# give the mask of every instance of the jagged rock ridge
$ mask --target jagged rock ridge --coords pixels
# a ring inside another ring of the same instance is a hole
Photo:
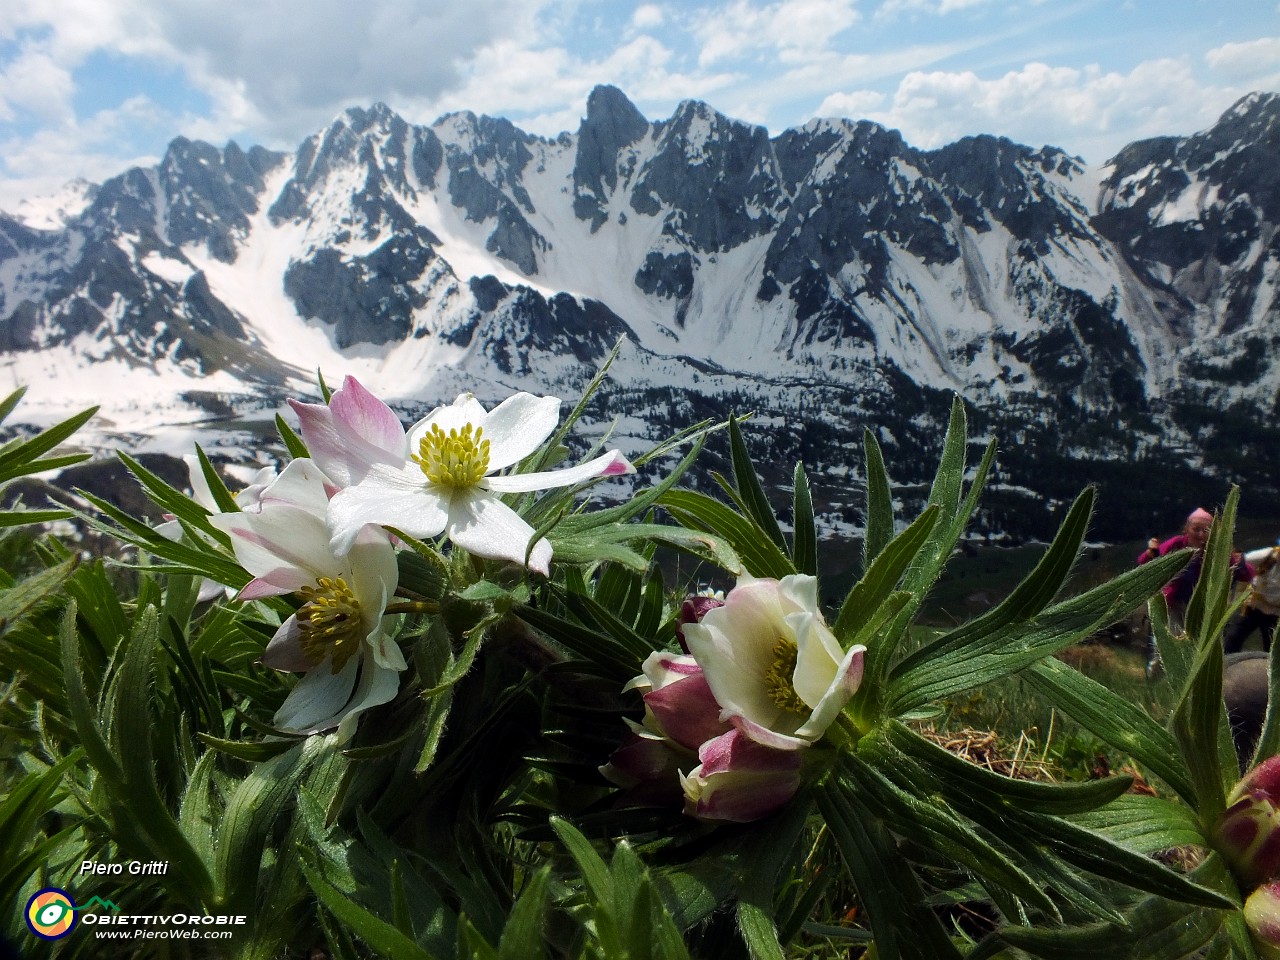
[[[157,168],[131,170],[87,194],[88,205],[52,230],[0,214],[0,345],[20,367],[30,355],[184,371],[191,389],[273,400],[322,369],[357,373],[405,404],[430,402],[463,385],[573,394],[620,337],[631,343],[615,369],[613,413],[632,405],[628,431],[657,434],[687,413],[749,407],[778,419],[755,443],[779,465],[801,454],[826,477],[831,515],[856,523],[858,438],[870,423],[913,481],[931,459],[951,391],[966,397],[977,422],[1006,443],[989,526],[1027,525],[1090,479],[1116,484],[1123,507],[1161,517],[1176,496],[1220,497],[1229,480],[1275,491],[1257,455],[1275,440],[1280,192],[1280,96],[1257,93],[1238,102],[1209,131],[1130,144],[1099,172],[1061,150],[979,135],[927,152],[873,123],[823,119],[776,135],[687,101],[667,120],[649,123],[617,88],[593,91],[578,131],[550,139],[527,135],[506,120],[459,113],[416,127],[383,105],[345,113],[289,155],[175,140]]]

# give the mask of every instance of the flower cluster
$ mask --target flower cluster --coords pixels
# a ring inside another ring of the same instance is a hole
[[[418,539],[443,536],[454,546],[479,557],[523,564],[546,576],[553,549],[501,496],[575,484],[592,478],[633,472],[631,464],[616,449],[576,467],[550,472],[498,474],[534,454],[558,426],[560,400],[518,393],[488,412],[470,393],[433,410],[406,432],[393,411],[350,376],[325,405],[291,401],[310,457],[295,459],[276,477],[260,476],[238,499],[238,512],[217,513],[213,497],[192,466],[194,498],[214,514],[210,523],[228,535],[237,561],[253,578],[238,594],[241,601],[293,594],[302,604],[279,627],[261,658],[270,667],[305,674],[274,717],[280,730],[306,734],[337,728],[342,740],[350,736],[359,713],[395,698],[406,663],[387,612],[398,585],[396,531]]]
[[[647,797],[678,778],[688,814],[704,819],[743,822],[758,819],[782,807],[799,789],[806,748],[824,737],[860,684],[865,646],[855,645],[845,652],[827,627],[818,608],[817,581],[811,576],[793,575],[777,580],[743,576],[722,603],[701,597],[685,603],[680,634],[687,654],[656,652],[646,660],[642,672],[626,688],[642,690],[646,716],[612,758],[605,775]]]

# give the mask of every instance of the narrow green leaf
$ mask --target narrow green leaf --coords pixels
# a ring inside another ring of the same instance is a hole
[[[876,438],[869,428],[864,427],[863,438],[867,489],[866,530],[863,545],[863,571],[867,570],[893,536],[894,525],[890,484],[881,450]]]
[[[1206,846],[1208,842],[1194,813],[1187,805],[1159,797],[1125,793],[1101,809],[1072,814],[1069,819],[1074,823],[1137,852],[1148,856],[1182,846]]]
[[[1046,913],[1056,913],[1056,907],[1045,891],[1013,861],[1011,849],[1000,849],[994,836],[984,836],[954,810],[945,798],[927,789],[906,788],[857,756],[841,757],[839,768],[841,773],[857,782],[860,793],[872,811],[893,830],[960,864],[985,883],[994,883]],[[892,772],[896,778],[905,782],[908,778],[900,770]]]
[[[728,423],[732,464],[735,489],[746,507],[748,515],[779,550],[786,550],[785,541],[777,519],[756,473],[736,418],[730,416]]]
[[[513,906],[499,943],[498,960],[545,960],[547,955],[544,938],[550,871],[549,865],[527,875],[519,896]]]
[[[950,635],[938,639],[893,668],[887,702],[895,716],[1022,669],[1070,645],[1136,606],[1167,581],[1167,572],[1178,559],[1162,558],[1124,573],[1084,593],[1051,606],[1027,623],[1000,624],[999,620],[984,621],[984,629],[959,628],[963,643],[952,642]]]
[[[349,896],[331,885],[314,869],[302,863],[301,868],[309,885],[324,906],[341,922],[350,928],[361,940],[382,957],[392,960],[433,960],[434,956],[395,927],[352,901]]]
[[[1024,678],[1047,699],[1110,746],[1133,759],[1156,775],[1188,803],[1195,803],[1195,792],[1180,754],[1178,743],[1170,733],[1153,720],[1141,705],[1116,694],[1101,684],[1086,677],[1057,660],[1049,659],[1039,662],[1024,674]]]
[[[1265,721],[1253,759],[1254,764],[1280,752],[1280,657],[1269,658],[1268,688],[1269,692]]]
[[[640,661],[622,647],[611,643],[598,631],[593,630],[536,607],[522,606],[513,611],[521,620],[580,657],[586,662],[595,666],[602,676],[624,683],[637,675]]]
[[[20,386],[7,395],[0,403],[0,424],[8,418],[26,393],[27,386]]]
[[[608,904],[613,903],[614,895],[612,879],[607,865],[584,835],[563,818],[553,816],[549,822],[552,828],[577,865],[593,898],[597,903]]]
[[[153,858],[168,860],[178,876],[203,901],[213,894],[213,881],[208,864],[193,847],[177,823],[156,782],[157,759],[152,746],[153,715],[151,694],[159,630],[158,613],[154,607],[145,607],[124,651],[109,699],[110,715],[108,742],[113,753],[119,758],[123,779],[117,799],[126,806],[149,841]]]
[[[19,581],[12,587],[0,592],[0,635],[10,629],[30,613],[34,608],[60,591],[78,564],[78,557],[72,556],[54,566]]]
[[[938,507],[932,506],[925,509],[913,522],[881,549],[862,577],[851,589],[842,604],[832,631],[842,643],[865,622],[894,590],[904,573],[917,557],[940,515]]]
[[[48,523],[68,519],[74,516],[73,512],[66,510],[19,509],[0,511],[0,527],[10,527]]]
[[[40,432],[36,436],[0,447],[0,484],[31,472],[28,468],[44,454],[52,450],[67,439],[97,413],[96,405]]]
[[[306,768],[325,749],[332,749],[332,737],[313,736],[296,744],[292,749],[258,765],[238,784],[228,800],[218,832],[216,868],[218,886],[231,905],[237,906],[245,913],[252,912],[262,861],[268,847],[267,838],[287,805],[297,793],[298,784]]]
[[[221,476],[217,471],[202,448],[197,443],[196,452],[201,470],[206,483],[213,497],[219,511],[226,513],[239,512],[240,509],[234,497],[226,486]]]
[[[931,770],[938,779],[996,805],[1006,800],[1021,809],[1050,814],[1079,813],[1096,809],[1114,801],[1132,784],[1132,777],[1120,776],[1079,783],[1050,783],[1006,777],[975,765],[919,735],[903,724],[892,721],[859,742],[859,754],[874,758],[879,769],[888,771],[901,764],[901,757],[907,757]]]
[[[718,535],[724,538],[736,553],[749,573],[755,576],[780,579],[796,572],[791,560],[752,520],[742,516],[724,504],[704,494],[682,490],[669,491],[662,496],[660,502],[678,521],[690,528]]]
[[[756,904],[740,901],[737,907],[738,930],[747,946],[752,960],[785,960],[785,953],[779,940],[777,929],[772,916]]]
[[[309,452],[305,444],[299,436],[278,412],[275,416],[275,424],[279,435],[291,459],[309,458]]]
[[[818,576],[817,538],[812,497],[806,474],[801,463],[797,463],[793,478],[793,518],[794,524],[792,552],[794,564],[798,573]]]
[[[936,916],[926,905],[926,899],[918,879],[898,851],[892,839],[880,824],[866,815],[862,798],[850,785],[836,777],[829,777],[816,791],[819,808],[834,839],[869,917],[879,960],[957,960],[961,956]]]

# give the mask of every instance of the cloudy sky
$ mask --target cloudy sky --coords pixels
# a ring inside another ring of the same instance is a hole
[[[970,133],[991,132],[1037,146],[1048,142],[1100,163],[1133,138],[1202,130],[1244,92],[1280,89],[1280,0],[658,0],[4,0],[0,5],[0,209],[13,209],[21,198],[48,194],[73,177],[99,182],[137,163],[153,163],[175,135],[290,150],[348,106],[384,101],[412,122],[426,123],[459,108],[510,118],[526,131],[547,135],[576,129],[591,87],[615,84],[651,119],[667,118],[682,99],[702,99],[727,115],[766,125],[773,134],[819,116],[868,118],[898,129],[916,146],[933,147]]]

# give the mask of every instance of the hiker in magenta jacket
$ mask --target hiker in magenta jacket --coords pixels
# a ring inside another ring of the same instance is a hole
[[[1214,517],[1206,510],[1198,508],[1188,516],[1183,532],[1162,542],[1153,537],[1146,550],[1138,556],[1137,563],[1141,564],[1188,546],[1196,551],[1187,565],[1166,584],[1163,590],[1169,612],[1170,632],[1178,633],[1184,630],[1186,609],[1200,575],[1204,551]],[[1247,584],[1253,577],[1253,569],[1239,551],[1232,551],[1231,566],[1234,580]]]

